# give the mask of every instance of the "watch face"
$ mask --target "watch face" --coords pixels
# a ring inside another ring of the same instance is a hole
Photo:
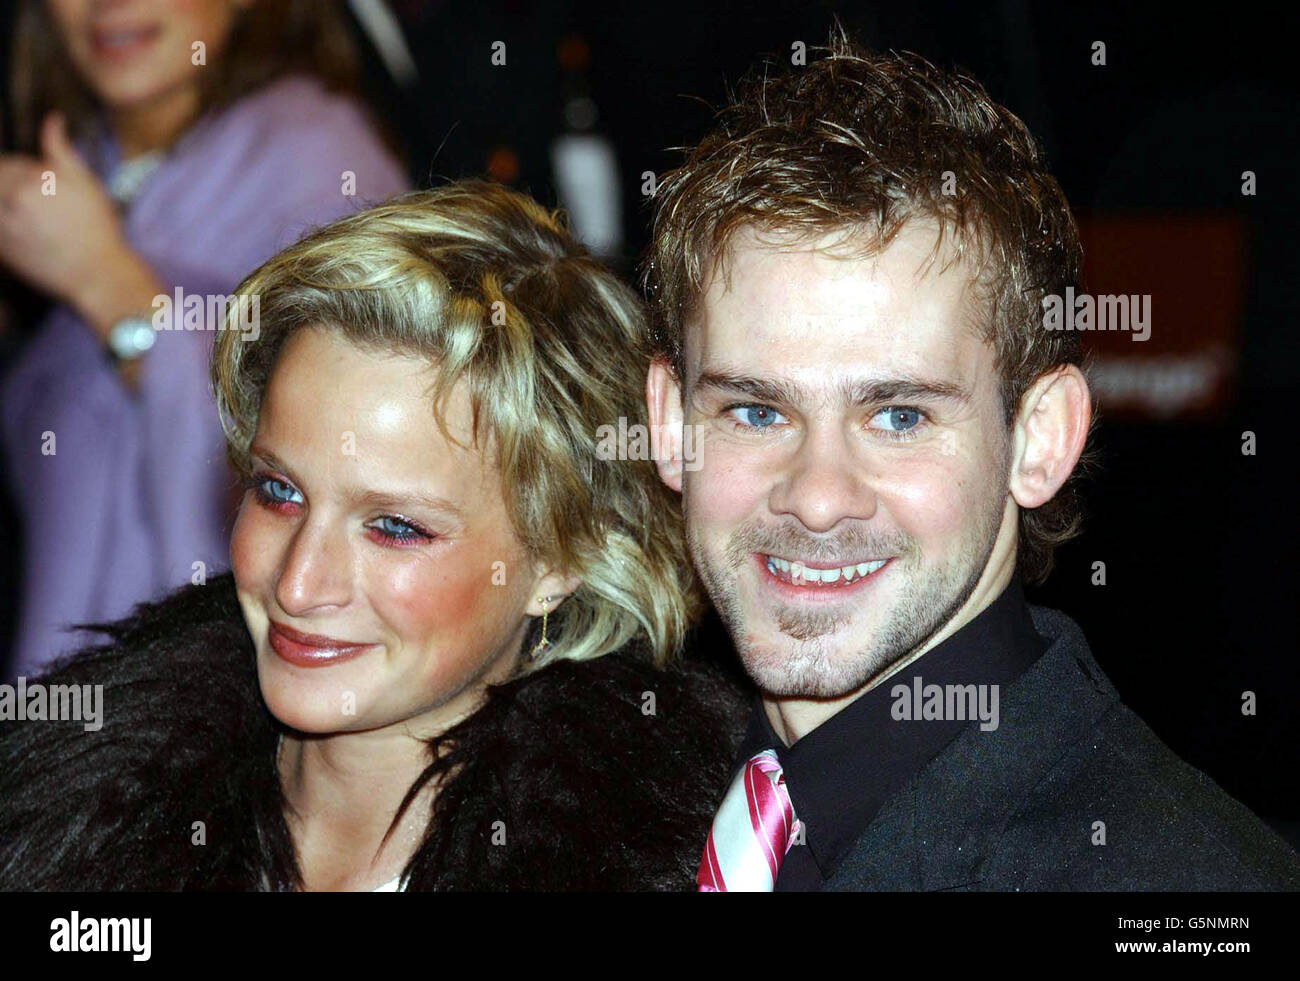
[[[148,323],[140,322],[134,325],[132,333],[132,341],[136,349],[142,353],[150,349],[153,345],[156,339],[155,332]]]
[[[150,322],[142,318],[127,318],[112,326],[107,339],[109,348],[118,359],[131,360],[137,358],[152,347],[157,337]]]

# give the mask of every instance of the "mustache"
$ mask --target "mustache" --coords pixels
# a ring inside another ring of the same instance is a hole
[[[727,548],[727,563],[734,568],[740,567],[752,553],[790,555],[817,562],[833,562],[845,557],[880,557],[901,555],[910,550],[913,542],[909,536],[898,530],[884,532],[866,529],[859,525],[851,525],[832,535],[810,535],[805,531],[789,525],[770,527],[758,522],[750,522],[739,527],[733,534]]]

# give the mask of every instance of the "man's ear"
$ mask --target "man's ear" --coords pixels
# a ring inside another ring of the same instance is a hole
[[[1018,506],[1029,510],[1050,501],[1073,471],[1084,449],[1091,418],[1091,400],[1086,379],[1075,365],[1064,365],[1045,374],[1036,380],[1023,397],[1015,426],[1009,489]]]
[[[666,485],[680,493],[682,489],[683,460],[682,455],[683,433],[683,419],[682,390],[673,368],[665,359],[657,358],[650,363],[646,385],[646,397],[649,419],[655,439],[651,443],[656,448],[655,461],[661,478]]]

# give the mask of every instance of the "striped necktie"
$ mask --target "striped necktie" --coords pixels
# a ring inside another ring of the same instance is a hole
[[[789,849],[801,835],[802,827],[795,815],[782,770],[774,750],[768,749],[753,756],[736,775],[717,812],[707,840],[697,875],[698,891],[773,891],[780,865]]]

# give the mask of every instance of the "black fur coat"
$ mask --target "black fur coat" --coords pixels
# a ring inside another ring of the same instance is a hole
[[[0,890],[292,890],[299,880],[274,759],[281,728],[260,697],[253,652],[229,574],[179,591],[104,629],[114,642],[73,655],[40,680],[47,684],[103,684],[102,729],[89,732],[77,721],[0,721]],[[690,890],[713,812],[722,797],[747,710],[743,697],[715,670],[689,664],[661,672],[639,657],[620,652],[585,663],[561,662],[492,689],[483,707],[446,734],[451,750],[438,759],[451,773],[438,792],[428,834],[406,869],[409,890]],[[655,714],[642,712],[645,691],[655,692]],[[494,822],[504,822],[505,844],[493,843]],[[192,844],[198,821],[204,822],[205,844]]]

